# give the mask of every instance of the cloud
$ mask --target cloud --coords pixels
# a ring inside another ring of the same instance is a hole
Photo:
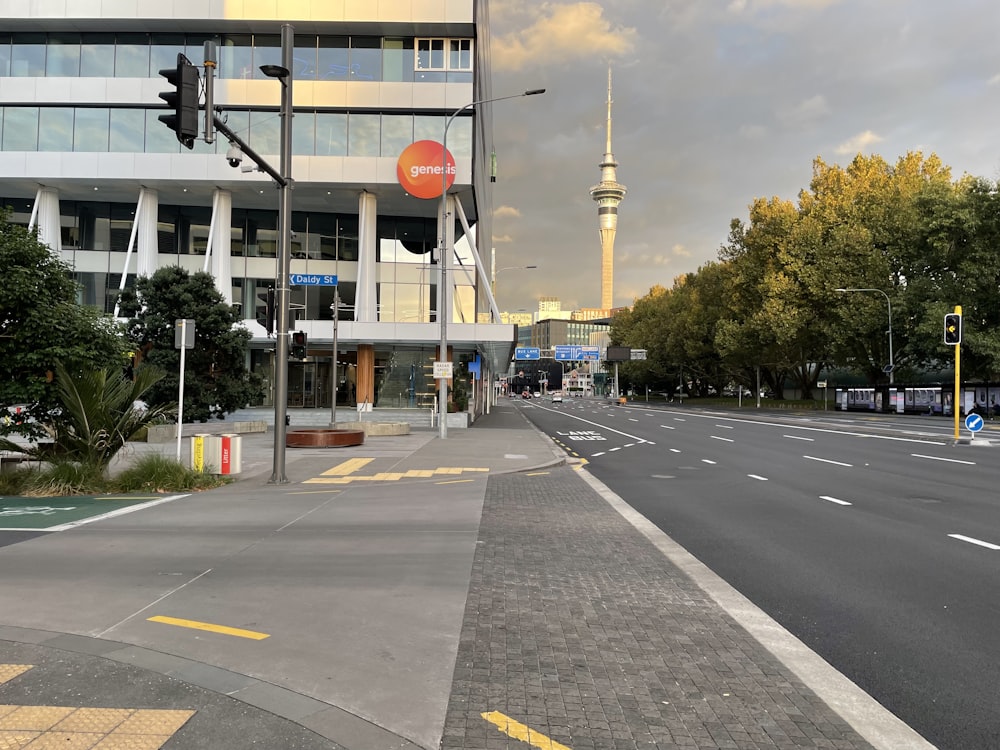
[[[805,9],[822,9],[838,3],[843,0],[734,0],[728,5],[728,10],[733,13],[752,12],[775,7],[786,7],[794,10]]]
[[[522,215],[520,210],[511,206],[504,205],[495,208],[493,214],[495,218],[518,218]]]
[[[821,119],[830,113],[830,109],[823,95],[816,95],[780,112],[778,117],[788,124],[801,126]]]
[[[687,258],[692,256],[692,252],[682,245],[677,244],[672,247],[672,254],[675,256]]]
[[[602,6],[594,2],[546,3],[523,7],[529,25],[514,32],[494,37],[491,53],[494,71],[520,70],[529,65],[556,65],[582,59],[618,57],[630,53],[634,48],[638,33],[634,27],[613,27],[610,21],[604,17]]]
[[[997,73],[988,80],[987,85],[992,86],[1000,84],[1000,73]]]
[[[867,130],[854,136],[836,147],[835,152],[841,155],[853,155],[858,153],[875,143],[881,142],[884,139],[869,130]]]

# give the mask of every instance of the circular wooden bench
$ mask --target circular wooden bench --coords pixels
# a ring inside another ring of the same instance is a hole
[[[286,431],[286,447],[343,447],[360,445],[364,443],[365,435],[364,430],[321,428],[313,429],[298,429]]]

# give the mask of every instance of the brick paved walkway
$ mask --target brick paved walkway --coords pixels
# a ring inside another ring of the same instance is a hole
[[[831,748],[849,750],[871,747],[598,495],[568,466],[540,474],[514,474],[490,477],[441,747],[445,750],[525,748],[588,750],[648,748]],[[513,720],[506,728],[513,738],[497,729],[498,716]],[[525,735],[524,726],[541,735]]]

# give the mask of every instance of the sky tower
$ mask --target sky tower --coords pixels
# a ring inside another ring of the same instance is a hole
[[[618,207],[627,192],[626,187],[618,182],[616,173],[617,163],[612,152],[612,112],[612,84],[611,69],[609,65],[607,99],[607,140],[605,154],[601,164],[602,178],[600,183],[590,188],[590,193],[593,200],[598,203],[599,229],[602,251],[601,300],[601,308],[608,310],[613,309],[613,289],[614,243],[617,229]]]

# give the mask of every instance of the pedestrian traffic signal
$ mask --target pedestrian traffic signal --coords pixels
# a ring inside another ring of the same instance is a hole
[[[962,315],[955,313],[950,313],[945,315],[944,322],[944,343],[948,345],[960,345],[962,337]]]
[[[292,333],[292,343],[290,353],[290,357],[298,359],[305,359],[307,355],[307,334],[302,331],[296,331]]]
[[[173,91],[160,92],[159,96],[174,110],[172,114],[160,115],[158,119],[174,131],[179,142],[187,148],[192,150],[195,139],[199,136],[198,122],[199,108],[199,84],[200,78],[198,70],[183,53],[178,53],[176,68],[160,69],[159,74],[175,87]]]
[[[266,293],[256,295],[258,298],[265,303],[263,310],[258,306],[258,311],[257,320],[265,329],[268,336],[273,335],[275,324],[275,291],[273,286],[269,286]]]

